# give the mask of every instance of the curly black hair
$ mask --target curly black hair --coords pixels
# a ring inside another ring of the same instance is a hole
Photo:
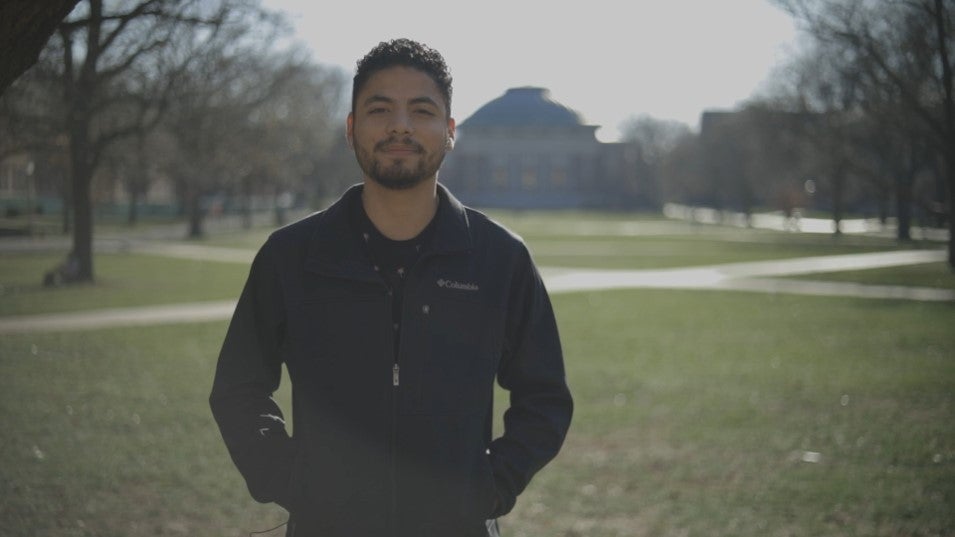
[[[373,73],[381,70],[396,66],[410,67],[422,71],[433,79],[445,99],[446,113],[450,117],[452,91],[452,77],[443,56],[436,50],[424,44],[405,38],[401,38],[381,42],[357,62],[352,89],[352,112],[354,112],[356,99],[358,94]]]

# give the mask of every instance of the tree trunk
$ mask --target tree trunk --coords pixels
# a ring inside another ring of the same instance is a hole
[[[841,221],[844,215],[844,189],[846,178],[846,174],[844,166],[840,165],[834,171],[832,178],[832,208],[833,230],[834,235],[841,235]]]
[[[948,216],[949,232],[948,255],[948,262],[951,270],[955,273],[955,151],[950,150],[946,165],[947,184],[948,190],[948,208],[947,212]]]
[[[881,228],[884,229],[887,223],[888,217],[888,207],[890,203],[885,194],[883,189],[880,189],[878,195],[878,216]]]
[[[935,0],[934,5],[935,26],[941,67],[944,98],[943,102],[944,126],[947,137],[942,146],[945,153],[944,161],[946,169],[948,196],[948,211],[949,234],[948,260],[951,271],[955,271],[955,89],[952,84],[955,78],[953,74],[949,56],[946,20],[950,4],[946,4],[941,0]]]
[[[204,238],[204,222],[203,213],[201,205],[201,197],[197,188],[189,185],[187,195],[187,207],[189,227],[188,226],[187,238],[192,239]]]
[[[251,178],[246,178],[242,180],[241,191],[242,204],[240,209],[241,215],[242,228],[247,230],[253,228],[252,189],[252,182]]]
[[[129,227],[134,227],[138,222],[138,206],[141,199],[144,198],[148,189],[149,179],[149,169],[147,153],[145,146],[146,141],[144,132],[141,131],[137,133],[136,142],[136,148],[138,159],[140,164],[132,174],[132,178],[127,181],[127,187],[129,190],[129,203],[127,223]]]
[[[138,207],[141,196],[140,188],[134,184],[130,184],[128,213],[127,218],[127,225],[130,227],[135,227],[138,222]]]
[[[94,280],[92,243],[93,223],[91,191],[92,171],[88,160],[89,150],[89,142],[86,122],[81,117],[71,119],[70,132],[71,169],[72,173],[72,203],[74,211],[73,226],[73,244],[72,255],[76,263],[77,270],[73,282],[89,282]],[[78,113],[82,117],[82,110]]]
[[[912,191],[915,172],[911,164],[905,171],[896,174],[895,186],[896,192],[897,239],[900,241],[911,241],[912,202]]]
[[[72,183],[62,186],[63,203],[61,213],[62,235],[70,235],[72,228],[72,215],[71,211],[72,203],[72,195],[70,190]]]
[[[91,188],[94,160],[90,135],[90,109],[95,89],[96,63],[100,53],[100,25],[102,18],[102,2],[90,0],[90,23],[87,30],[84,60],[77,71],[74,65],[72,34],[64,30],[64,68],[65,96],[67,107],[67,127],[71,165],[73,220],[73,247],[70,258],[71,272],[68,282],[90,282],[94,280],[93,259],[93,217]]]
[[[897,239],[900,241],[907,241],[911,240],[911,219],[912,221],[911,193],[912,187],[910,178],[897,179],[896,188],[896,206],[897,220]]]

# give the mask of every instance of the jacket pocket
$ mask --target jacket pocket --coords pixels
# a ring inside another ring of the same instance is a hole
[[[477,301],[434,299],[430,305],[429,312],[422,328],[427,344],[423,352],[422,377],[419,386],[420,394],[415,406],[421,413],[437,415],[477,414],[486,412],[493,393],[493,384],[501,353],[502,329],[503,314],[497,309]]]

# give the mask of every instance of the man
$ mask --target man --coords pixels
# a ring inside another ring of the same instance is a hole
[[[325,537],[485,537],[498,534],[495,519],[509,512],[533,475],[558,453],[569,425],[573,405],[566,383],[557,328],[548,296],[523,242],[483,215],[460,204],[437,180],[439,167],[455,136],[455,121],[450,117],[451,79],[441,54],[414,41],[400,39],[380,44],[358,62],[346,135],[365,177],[329,208],[273,233],[256,256],[222,348],[210,402],[229,452],[256,501],[278,503],[290,512],[287,535]],[[270,396],[279,384],[282,363],[286,364],[292,386],[293,436],[287,436],[282,413]],[[502,434],[492,441],[492,403],[494,379],[511,394]]]

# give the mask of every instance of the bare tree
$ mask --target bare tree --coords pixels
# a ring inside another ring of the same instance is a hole
[[[242,135],[231,140],[233,151],[246,161],[246,174],[238,178],[238,193],[243,208],[247,213],[252,205],[251,200],[272,199],[276,225],[285,225],[290,203],[304,204],[312,191],[320,187],[319,183],[333,183],[332,188],[339,190],[341,172],[333,169],[329,164],[337,148],[338,126],[343,124],[346,111],[346,77],[341,70],[318,66],[292,57],[283,61],[281,57],[270,63],[284,67],[277,74],[266,71],[256,76],[266,79],[270,74],[278,80],[269,99],[257,106],[239,122],[234,132]]]
[[[254,191],[288,182],[284,178],[296,168],[287,158],[293,150],[312,151],[318,149],[301,145],[304,141],[289,126],[310,116],[307,112],[322,104],[320,100],[299,110],[288,98],[293,87],[315,69],[306,56],[295,51],[270,51],[262,46],[262,33],[279,32],[281,27],[265,28],[259,20],[240,19],[223,26],[219,37],[199,54],[189,52],[194,59],[174,94],[174,100],[163,126],[174,143],[175,157],[167,160],[166,170],[176,180],[189,220],[188,237],[197,238],[204,235],[204,221],[210,196],[238,193],[237,197],[249,199]],[[319,121],[304,130],[310,132],[323,131],[324,125]]]
[[[128,200],[126,212],[126,224],[131,227],[138,224],[140,217],[140,206],[157,174],[158,165],[156,131],[141,130],[128,137],[118,140],[107,148],[105,154],[101,159],[102,165],[96,176],[97,183],[104,174],[110,178],[113,191],[125,190]]]
[[[203,202],[209,195],[285,199],[287,192],[297,199],[306,198],[304,179],[333,181],[324,171],[337,161],[332,155],[345,114],[346,78],[342,72],[314,65],[308,55],[295,48],[276,49],[272,43],[282,43],[288,28],[282,16],[262,9],[257,0],[85,0],[60,26],[60,36],[43,51],[45,60],[0,100],[0,127],[12,136],[0,138],[0,157],[64,141],[60,149],[70,157],[71,187],[64,197],[72,199],[74,245],[69,258],[75,282],[92,280],[92,182],[98,171],[103,180],[124,184],[130,196],[129,222],[135,222],[137,202],[158,170],[174,178],[187,203],[192,236],[202,235]]]
[[[749,150],[745,157],[746,163],[744,171],[750,178],[753,196],[757,203],[770,205],[780,210],[788,217],[794,217],[797,210],[808,208],[811,196],[807,190],[807,181],[811,173],[807,166],[812,160],[806,157],[814,152],[813,144],[800,135],[806,124],[812,122],[814,118],[799,111],[777,109],[773,104],[752,100],[740,113],[745,124],[745,145]],[[815,184],[809,183],[809,190],[813,188]]]
[[[703,155],[702,144],[699,136],[692,133],[686,133],[675,141],[673,148],[661,159],[660,170],[661,198],[667,202],[678,202],[691,205],[705,205],[711,203],[710,194],[711,189],[703,169]]]
[[[751,157],[755,152],[752,123],[747,112],[711,112],[705,112],[701,120],[700,144],[703,169],[709,188],[709,195],[715,208],[726,210],[732,209],[742,211],[748,218],[756,202],[756,183],[760,180],[750,171]]]
[[[953,61],[955,4],[949,0],[908,0],[902,1],[880,0],[776,0],[779,5],[793,15],[814,42],[825,46],[830,58],[838,58],[841,76],[851,76],[854,84],[853,94],[861,100],[860,106],[868,115],[881,117],[881,127],[897,131],[904,137],[913,122],[920,125],[930,143],[943,162],[949,214],[949,264],[955,271],[955,219],[951,216],[955,207],[955,96],[953,92]],[[871,105],[874,95],[881,101],[898,103],[896,109]]]
[[[665,160],[669,154],[673,152],[679,142],[691,133],[689,126],[677,121],[657,119],[647,115],[643,115],[629,118],[622,123],[621,130],[621,142],[632,144],[634,152],[634,161],[632,165],[641,171],[635,177],[642,177],[640,181],[645,190],[650,190],[646,196],[658,207],[662,189],[662,176],[661,171]],[[628,187],[634,187],[637,185],[624,185]]]
[[[791,98],[795,101],[791,106],[806,119],[794,125],[796,132],[810,149],[806,164],[808,174],[816,179],[821,194],[828,197],[835,234],[841,233],[841,222],[845,215],[847,194],[853,173],[853,130],[862,118],[859,95],[859,71],[852,66],[853,56],[827,42],[819,42],[811,46],[790,67],[790,72],[794,80]]]
[[[64,127],[65,105],[62,98],[61,71],[58,59],[63,56],[56,39],[45,50],[36,64],[10,85],[0,98],[0,162],[10,159],[27,159],[37,165],[33,178],[44,192],[57,192],[63,200],[69,200],[69,167],[64,165],[67,158],[67,140]],[[62,213],[62,233],[68,233],[71,228],[69,204],[64,201]]]
[[[91,186],[94,172],[106,148],[114,141],[155,127],[168,101],[165,97],[177,81],[177,72],[191,59],[170,57],[166,53],[171,45],[188,32],[211,36],[232,7],[224,1],[213,3],[196,0],[139,0],[135,2],[106,2],[102,0],[85,0],[58,29],[63,43],[63,83],[71,166],[72,202],[74,209],[73,247],[69,258],[73,270],[69,280],[82,282],[94,280],[92,247],[93,229]]]
[[[625,142],[631,142],[639,144],[642,158],[649,163],[656,165],[660,163],[668,153],[672,151],[680,140],[690,132],[690,127],[678,121],[657,119],[647,115],[635,116],[624,121],[621,127],[621,140]]]

